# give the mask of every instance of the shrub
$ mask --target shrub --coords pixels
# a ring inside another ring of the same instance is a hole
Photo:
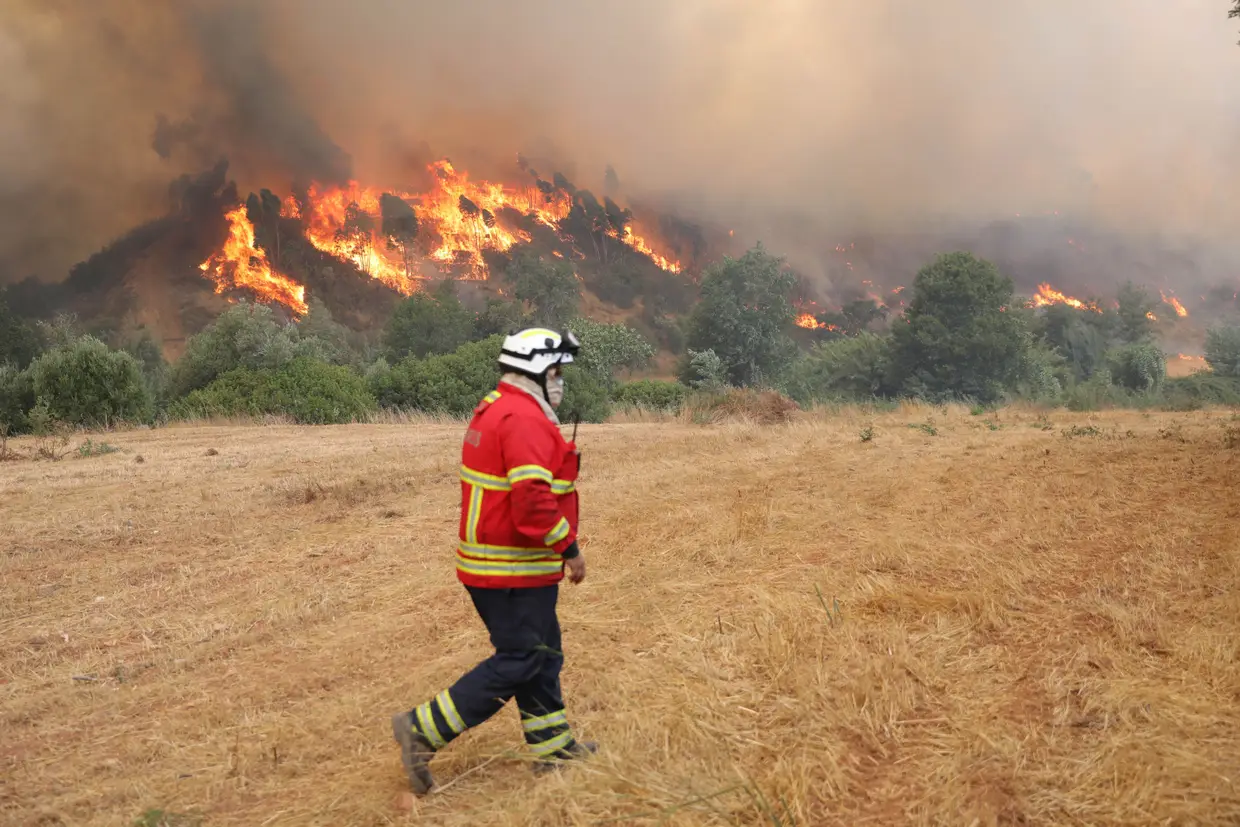
[[[174,396],[181,396],[210,384],[214,379],[238,368],[246,368],[254,371],[279,369],[300,357],[308,357],[327,362],[332,355],[326,345],[312,337],[302,337],[297,326],[278,322],[272,309],[266,305],[240,302],[220,315],[215,322],[189,340],[184,354],[174,367],[169,378],[169,386]]]
[[[496,335],[481,341],[468,343],[451,353],[420,359],[404,359],[385,376],[380,368],[374,374],[371,387],[380,393],[385,405],[454,416],[466,416],[496,384],[500,375],[497,362],[503,337]]]
[[[795,401],[776,391],[747,388],[730,388],[721,392],[705,392],[693,395],[687,399],[684,408],[696,423],[716,423],[736,420],[765,425],[789,422],[799,409]]]
[[[138,421],[148,418],[151,408],[151,397],[138,360],[126,352],[112,350],[99,340],[89,336],[83,336],[67,344],[61,344],[39,356],[29,367],[30,387],[35,399],[44,402],[51,417],[69,424],[88,427],[106,425],[122,421]]]
[[[1215,327],[1207,331],[1204,357],[1211,370],[1218,376],[1236,378],[1240,378],[1240,326]]]
[[[690,391],[688,387],[677,381],[648,380],[648,379],[620,384],[616,389],[613,398],[616,403],[651,410],[673,411],[680,409]]]
[[[1240,379],[1214,375],[1207,373],[1199,373],[1190,376],[1171,378],[1165,381],[1161,389],[1162,402],[1167,409],[1178,411],[1197,410],[1212,405],[1240,406]]]
[[[886,379],[889,356],[889,343],[886,337],[864,331],[856,336],[818,343],[791,367],[786,378],[788,393],[798,402],[804,404],[814,401],[868,399],[887,395],[890,390]]]
[[[0,426],[8,425],[8,434],[13,435],[27,433],[30,429],[28,413],[36,404],[29,372],[20,370],[10,365],[0,364]]]
[[[1110,352],[1107,359],[1113,382],[1129,390],[1141,392],[1155,390],[1166,377],[1166,366],[1165,355],[1157,346],[1146,343],[1124,345]]]
[[[561,422],[567,422],[577,419],[583,422],[599,423],[605,421],[611,412],[610,393],[611,384],[604,381],[595,373],[574,364],[566,366],[564,373],[565,379],[565,392],[563,401],[556,413]]]
[[[637,369],[645,366],[654,355],[654,348],[639,332],[623,324],[607,324],[579,317],[573,319],[568,326],[577,336],[581,343],[581,349],[574,364],[581,368],[592,372],[607,384],[612,384],[616,371],[624,369]]]
[[[681,361],[679,376],[682,383],[697,390],[712,392],[721,391],[729,387],[727,369],[723,361],[713,349],[700,350],[688,349]]]
[[[237,368],[219,377],[206,387],[192,392],[172,406],[173,416],[180,418],[249,415],[284,415],[301,424],[337,424],[355,421],[376,408],[375,399],[366,387],[366,381],[347,367],[333,365],[300,356],[282,368],[253,370],[248,368]]]

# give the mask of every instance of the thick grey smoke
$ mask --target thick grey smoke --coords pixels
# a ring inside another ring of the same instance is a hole
[[[690,214],[722,221],[778,249],[785,213],[808,217],[823,238],[983,223],[994,218],[1058,211],[1136,237],[1188,237],[1221,242],[1233,235],[1240,209],[1230,185],[1240,172],[1239,45],[1224,0],[1004,0],[766,0],[634,0],[621,4],[550,0],[425,0],[415,3],[320,0],[10,0],[0,12],[0,212],[0,278],[61,277],[66,268],[139,220],[162,211],[167,181],[226,154],[241,187],[286,190],[294,177],[345,177],[393,185],[429,152],[449,155],[480,175],[511,170],[516,153],[553,158],[577,185],[600,189],[604,166],[614,164],[629,194],[673,200]]]

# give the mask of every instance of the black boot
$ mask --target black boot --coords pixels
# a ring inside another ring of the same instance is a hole
[[[411,790],[417,795],[425,795],[435,784],[429,769],[428,763],[435,751],[431,744],[413,727],[413,716],[407,711],[392,716],[393,737],[400,744],[402,761],[406,769]]]
[[[582,742],[574,741],[572,745],[559,751],[556,758],[549,760],[540,760],[535,763],[533,769],[536,774],[541,775],[563,767],[570,761],[580,760],[588,757],[598,752],[598,744],[592,741]]]

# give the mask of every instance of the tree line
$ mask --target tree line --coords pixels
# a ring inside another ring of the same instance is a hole
[[[498,378],[495,363],[504,332],[533,324],[572,328],[583,342],[582,359],[567,371],[563,417],[602,422],[617,405],[674,410],[694,394],[722,394],[737,388],[773,389],[803,405],[836,402],[881,402],[907,398],[995,405],[1020,399],[1084,410],[1109,405],[1160,405],[1183,408],[1240,401],[1240,324],[1209,330],[1205,355],[1212,372],[1169,380],[1149,315],[1157,301],[1133,284],[1120,288],[1115,307],[1030,309],[994,264],[963,251],[940,255],[920,269],[907,291],[908,306],[895,317],[873,302],[853,302],[831,317],[832,325],[811,333],[795,326],[795,274],[759,244],[738,258],[726,257],[703,271],[699,299],[687,314],[671,322],[676,334],[580,317],[581,285],[569,263],[524,250],[513,256],[501,279],[503,295],[489,298],[481,309],[466,308],[450,279],[400,301],[381,332],[359,333],[335,322],[320,302],[300,321],[283,322],[269,306],[242,301],[188,340],[184,354],[170,364],[148,334],[123,343],[78,330],[71,319],[34,323],[11,314],[0,299],[0,427],[11,433],[37,432],[54,422],[83,427],[215,417],[279,415],[309,425],[356,421],[382,409],[465,416]],[[621,381],[620,373],[650,366],[656,341],[678,353],[675,381]]]

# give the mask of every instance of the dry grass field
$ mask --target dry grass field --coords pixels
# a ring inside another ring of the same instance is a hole
[[[511,705],[435,759],[439,792],[411,801],[388,717],[438,691],[488,652],[486,636],[453,572],[460,426],[189,427],[95,435],[122,450],[100,456],[0,463],[0,821],[7,825],[468,825],[983,825],[1240,824],[1240,421],[1232,412],[1075,414],[1010,411],[973,417],[964,409],[909,408],[879,415],[847,410],[778,426],[627,423],[581,428],[586,583],[561,588],[566,700],[578,732],[603,744],[596,760],[544,779],[530,773]]]

